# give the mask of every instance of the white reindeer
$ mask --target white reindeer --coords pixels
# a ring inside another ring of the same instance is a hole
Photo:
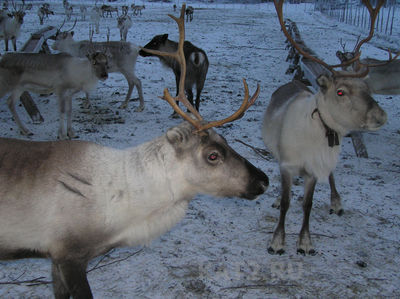
[[[120,37],[121,41],[126,41],[127,39],[128,30],[132,27],[132,21],[130,16],[126,15],[121,15],[117,20],[117,27],[119,28],[120,32]]]
[[[253,199],[264,192],[268,185],[268,177],[231,148],[223,137],[210,128],[238,119],[258,96],[259,88],[250,101],[246,84],[245,98],[242,107],[230,117],[224,120],[206,124],[199,119],[195,120],[187,116],[190,121],[168,130],[165,135],[136,147],[121,150],[81,141],[35,142],[0,138],[0,154],[2,161],[0,187],[0,259],[10,259],[32,257],[51,258],[52,264],[53,289],[56,298],[93,298],[86,274],[86,266],[91,259],[116,247],[146,244],[167,231],[183,217],[190,201],[196,194],[201,193],[217,196]],[[166,90],[165,95],[173,105],[174,101]]]
[[[94,6],[90,12],[90,25],[95,27],[95,30],[96,34],[99,34],[99,30],[101,14],[101,10],[100,7]]]
[[[1,58],[0,63],[0,99],[9,92],[11,94],[7,102],[14,119],[23,135],[31,135],[32,133],[22,124],[15,109],[15,105],[24,91],[29,91],[37,93],[50,93],[54,92],[58,98],[60,117],[60,125],[58,135],[60,139],[71,138],[75,136],[71,124],[72,95],[80,91],[87,92],[93,88],[99,79],[104,80],[108,77],[107,70],[107,57],[101,53],[88,54],[88,58],[79,58],[66,54],[22,53],[8,53]],[[67,130],[64,127],[64,120],[66,114]]]
[[[86,19],[87,7],[84,5],[80,5],[80,7],[81,19],[84,20]]]
[[[121,73],[126,79],[128,83],[128,91],[125,100],[120,108],[127,108],[134,86],[137,88],[140,102],[139,106],[134,111],[139,112],[144,109],[144,103],[141,80],[137,78],[134,72],[136,62],[139,50],[138,47],[128,42],[120,41],[99,42],[81,41],[74,41],[73,39],[74,31],[70,32],[61,32],[57,35],[56,40],[52,47],[53,49],[68,53],[74,56],[84,57],[91,51],[95,50],[107,54],[109,65],[109,73],[117,72]],[[87,99],[89,100],[88,94]]]
[[[315,94],[308,90],[302,83],[295,81],[282,86],[274,92],[263,119],[262,134],[264,142],[279,162],[281,177],[281,197],[274,205],[280,207],[280,218],[268,250],[271,254],[276,253],[280,254],[284,253],[285,233],[285,218],[290,202],[292,180],[293,176],[301,175],[304,179],[304,195],[303,204],[304,218],[297,245],[298,252],[304,254],[316,254],[312,244],[309,231],[309,220],[312,204],[314,189],[317,181],[329,178],[333,181],[333,171],[337,163],[342,137],[351,131],[368,130],[377,130],[386,122],[387,116],[371,96],[367,84],[360,78],[365,74],[345,74],[334,71],[333,67],[303,51],[290,36],[284,25],[282,11],[283,0],[275,3],[282,29],[288,39],[304,57],[311,59],[327,67],[334,75],[322,75],[316,80],[321,89]],[[332,194],[332,209],[339,213],[341,209],[340,199],[335,188]]]
[[[20,28],[23,23],[23,19],[25,15],[25,13],[22,8],[19,11],[15,10],[11,13],[7,14],[3,12],[0,16],[0,35],[2,35],[5,43],[5,51],[9,51],[8,45],[8,41],[11,40],[13,45],[14,51],[17,51],[16,41],[20,33]]]
[[[67,18],[67,20],[70,20],[73,13],[73,6],[68,3],[68,4],[65,8],[65,14]]]

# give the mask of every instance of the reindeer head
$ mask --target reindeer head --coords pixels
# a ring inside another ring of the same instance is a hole
[[[144,46],[145,49],[154,50],[158,50],[163,47],[166,43],[168,39],[168,34],[161,34],[163,35],[158,35],[154,37],[153,38],[151,41]],[[144,56],[142,57],[152,56],[152,54],[144,50],[140,50],[139,53],[139,55]]]
[[[106,55],[100,52],[96,52],[94,53],[86,55],[88,59],[91,63],[94,69],[94,71],[96,75],[99,79],[103,81],[107,79],[108,77],[108,60]]]

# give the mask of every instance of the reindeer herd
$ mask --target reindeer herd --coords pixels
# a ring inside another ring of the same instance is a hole
[[[22,92],[55,93],[59,106],[59,139],[71,139],[75,137],[71,119],[72,95],[84,90],[89,107],[89,92],[99,80],[107,80],[108,73],[117,72],[123,74],[128,82],[128,92],[120,108],[126,108],[134,87],[138,90],[140,103],[135,111],[139,112],[145,109],[141,81],[135,74],[135,64],[138,56],[155,56],[174,72],[176,83],[176,96],[172,97],[166,87],[163,97],[185,121],[181,125],[168,129],[163,136],[133,148],[119,150],[89,142],[73,140],[63,140],[52,142],[26,141],[0,138],[0,259],[11,259],[37,257],[51,258],[54,294],[56,298],[91,298],[92,294],[86,275],[86,267],[91,259],[116,247],[144,244],[166,232],[184,216],[190,200],[199,192],[216,196],[254,199],[264,193],[270,183],[267,175],[233,150],[222,136],[216,133],[212,128],[237,120],[253,105],[260,93],[259,85],[252,97],[244,79],[244,99],[238,110],[222,120],[205,121],[200,113],[200,95],[206,80],[209,63],[206,52],[184,39],[186,6],[182,5],[180,17],[171,16],[179,27],[179,42],[169,40],[167,34],[154,36],[145,47],[138,47],[127,41],[126,32],[121,33],[121,41],[94,42],[73,40],[73,28],[65,31],[58,30],[52,48],[60,54],[6,53],[0,59],[0,97],[10,94],[7,103],[15,121],[23,135],[32,135],[16,114],[15,105]],[[280,217],[267,252],[273,254],[284,254],[285,236],[285,218],[290,202],[292,180],[295,175],[304,177],[303,221],[296,250],[303,255],[316,253],[310,238],[309,221],[315,184],[320,180],[329,177],[332,189],[332,211],[339,215],[344,213],[334,183],[333,172],[338,160],[342,138],[351,130],[376,130],[386,123],[387,115],[373,98],[372,93],[399,93],[399,66],[397,56],[382,61],[360,60],[360,47],[372,38],[374,32],[372,27],[368,37],[359,42],[352,53],[337,53],[342,64],[332,66],[304,52],[288,34],[283,19],[283,0],[274,2],[281,28],[288,39],[304,57],[315,60],[330,71],[317,79],[320,89],[316,93],[300,82],[293,81],[281,86],[273,93],[262,122],[262,136],[265,144],[278,161],[281,173],[282,192],[274,206],[280,208]],[[24,12],[15,8],[13,16],[2,13],[0,27],[5,37],[12,40],[16,52],[15,35],[7,35],[11,23],[20,29]],[[374,9],[367,0],[363,0],[370,13],[372,25],[384,1],[380,0]],[[195,84],[198,90],[194,102],[192,89]],[[386,82],[387,73],[391,73],[395,79]],[[121,16],[129,19],[127,6]],[[114,12],[102,7],[96,12]],[[179,105],[179,101],[187,108],[187,113]],[[64,0],[64,8],[71,6]],[[42,211],[48,211],[45,217]]]

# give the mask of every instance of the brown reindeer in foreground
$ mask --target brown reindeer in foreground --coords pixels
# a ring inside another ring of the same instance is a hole
[[[145,244],[167,231],[183,217],[190,201],[198,192],[216,196],[254,199],[265,191],[268,185],[268,177],[230,147],[224,138],[215,132],[212,128],[237,119],[254,103],[259,93],[259,86],[253,96],[249,97],[247,85],[244,80],[245,94],[242,106],[231,116],[220,121],[206,122],[188,102],[184,94],[184,77],[182,75],[178,99],[174,99],[165,88],[163,97],[188,121],[168,130],[165,135],[133,148],[121,150],[82,141],[34,142],[0,138],[0,154],[1,160],[0,177],[0,259],[35,258],[50,258],[52,262],[52,271],[54,294],[56,298],[93,298],[86,274],[87,263],[93,258],[117,247]],[[180,41],[177,53],[165,53],[162,55],[174,55],[182,67],[182,74],[186,71],[183,52],[184,30],[184,5],[179,19],[173,17],[178,24],[180,33]],[[175,100],[181,101],[192,111],[196,119],[186,114],[175,105]]]

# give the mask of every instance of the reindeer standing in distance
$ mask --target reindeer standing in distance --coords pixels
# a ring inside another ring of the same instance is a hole
[[[117,20],[117,26],[120,32],[120,40],[122,41],[126,41],[127,39],[127,35],[129,30],[132,26],[132,22],[131,17],[126,14],[127,15],[121,15]]]
[[[23,23],[23,19],[25,15],[24,9],[24,5],[21,6],[19,10],[17,10],[14,2],[12,2],[13,6],[13,11],[10,13],[3,12],[0,16],[0,35],[2,33],[5,44],[5,52],[9,51],[8,42],[11,39],[14,50],[17,51],[16,41],[19,36],[21,27]]]
[[[145,9],[145,5],[136,5],[132,4],[131,8],[132,10],[134,15],[142,15],[142,10]]]
[[[54,92],[57,95],[60,115],[60,125],[58,135],[59,139],[73,138],[75,135],[72,129],[72,95],[80,91],[87,92],[93,88],[99,79],[104,80],[108,78],[107,67],[107,57],[101,53],[93,53],[86,58],[77,58],[67,54],[24,53],[20,52],[16,53],[9,53],[3,56],[0,61],[0,99],[8,93],[12,93],[7,101],[9,109],[12,114],[14,119],[23,135],[33,135],[22,123],[15,109],[15,105],[24,91],[28,91],[38,93],[50,93]],[[66,115],[67,130],[65,128],[64,121]]]
[[[190,202],[198,192],[220,197],[239,197],[251,200],[264,193],[268,186],[268,176],[233,150],[222,137],[211,128],[239,119],[258,97],[260,86],[251,98],[245,81],[245,94],[242,106],[227,119],[206,123],[184,96],[184,76],[182,76],[178,99],[173,99],[166,88],[163,96],[187,121],[170,129],[162,136],[136,147],[121,150],[82,141],[35,142],[10,139],[0,139],[0,154],[3,164],[0,170],[0,245],[0,259],[37,258],[50,258],[52,263],[53,290],[56,298],[93,298],[86,273],[87,264],[93,258],[117,247],[145,244],[167,231],[183,218]],[[182,66],[182,73],[185,73],[183,48],[184,34],[184,5],[179,19],[174,17],[179,26],[180,38],[178,50],[174,55]],[[196,115],[196,119],[191,118],[175,105],[175,100],[181,101]],[[43,210],[48,211],[43,218]]]
[[[334,67],[342,67],[346,64],[332,66],[305,52],[293,39],[287,31],[283,18],[283,0],[274,2],[281,27],[286,37],[295,48],[306,58],[317,62],[329,69],[332,75],[322,75],[317,79],[320,89],[315,95],[300,82],[294,81],[280,87],[273,93],[263,119],[262,132],[263,139],[265,144],[279,162],[281,177],[281,198],[276,201],[274,207],[280,207],[280,215],[278,224],[274,232],[268,251],[272,254],[284,252],[285,236],[285,217],[290,204],[292,177],[300,175],[304,177],[303,222],[296,248],[299,253],[312,255],[316,253],[311,241],[309,229],[309,219],[312,206],[313,194],[317,181],[329,178],[331,189],[331,210],[339,214],[343,213],[340,197],[335,187],[333,173],[338,159],[342,137],[351,131],[364,130],[378,130],[386,121],[387,115],[371,96],[368,86],[362,79],[368,72],[351,73],[337,72]],[[369,10],[371,18],[371,25],[375,23],[376,16],[384,1],[380,0],[377,6],[374,10],[369,3],[363,0]],[[359,43],[358,48],[364,43],[372,38],[373,29],[371,29],[369,36]]]
[[[108,17],[108,16],[112,17],[112,12],[116,12],[117,14],[117,16],[119,16],[118,7],[113,7],[109,5],[102,5],[101,8],[102,13],[102,17]]]
[[[79,8],[80,8],[81,18],[84,22],[85,21],[87,12],[87,7],[84,5],[80,5]]]
[[[49,7],[43,4],[43,5],[38,8],[38,10],[37,14],[39,18],[40,24],[41,25],[43,25],[44,21],[45,18],[49,19],[49,15],[54,15],[54,13],[53,11],[49,9]]]
[[[101,14],[101,10],[99,7],[95,6],[95,8],[94,6],[90,12],[90,25],[95,27],[95,30],[96,34],[99,34],[100,22]]]
[[[121,106],[119,107],[123,109],[127,108],[133,89],[136,85],[138,92],[140,104],[134,111],[139,112],[144,109],[144,101],[141,81],[135,74],[135,67],[139,49],[138,47],[128,42],[122,41],[93,42],[89,41],[77,41],[73,40],[74,31],[69,31],[63,32],[59,32],[55,38],[55,42],[52,47],[55,50],[68,53],[74,56],[84,57],[93,51],[98,51],[106,54],[108,58],[108,72],[110,73],[117,72],[122,74],[126,79],[128,83],[128,91],[125,100]],[[89,106],[89,96],[87,93],[87,106]]]
[[[185,90],[188,96],[188,99],[191,104],[195,106],[196,110],[199,111],[200,101],[200,96],[205,82],[209,64],[209,62],[205,51],[195,46],[190,41],[184,41],[184,51],[186,62],[187,70],[185,78]],[[181,76],[181,70],[179,65],[171,57],[165,56],[160,56],[153,54],[145,50],[147,49],[171,52],[175,52],[179,44],[168,39],[168,34],[156,35],[153,39],[140,50],[139,54],[144,57],[155,56],[159,58],[162,64],[172,69],[175,76],[177,95],[179,90],[179,84]],[[196,84],[196,97],[195,104],[193,104],[193,88]]]
[[[188,6],[186,9],[185,14],[186,12],[186,19],[187,23],[189,21],[191,22],[193,19],[194,8],[192,6]]]

